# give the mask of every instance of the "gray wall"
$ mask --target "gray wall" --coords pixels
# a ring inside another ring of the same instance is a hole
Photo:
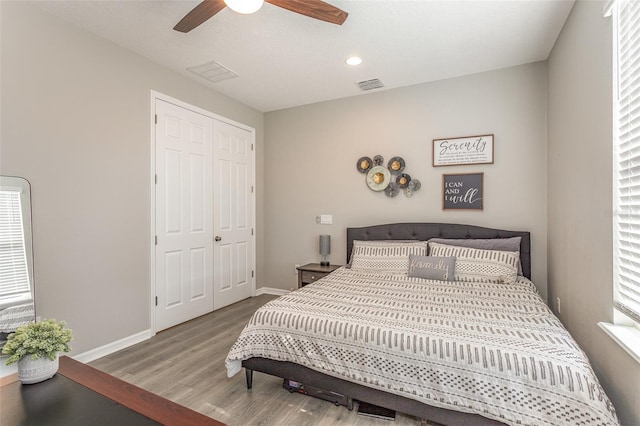
[[[288,290],[297,284],[293,265],[319,261],[317,237],[322,233],[332,234],[332,263],[345,263],[345,227],[392,222],[449,222],[532,231],[533,279],[546,296],[546,63],[532,64],[431,83],[269,113],[265,117],[265,139],[269,141],[265,157],[265,238],[270,249],[264,252],[266,273],[261,281],[262,285]],[[401,194],[393,198],[371,191],[356,168],[358,157],[382,154],[386,160],[397,155],[406,159],[406,173],[422,181],[422,189],[410,199]],[[431,166],[432,139],[483,134],[495,133],[495,163],[491,165],[440,167]],[[442,211],[442,173],[484,172],[484,211]],[[319,214],[333,214],[333,225],[319,225],[314,222]]]
[[[262,194],[263,114],[97,37],[23,3],[1,2],[1,132],[0,170],[2,174],[23,176],[32,183],[34,244],[37,312],[40,316],[66,320],[74,332],[73,353],[78,354],[148,329],[150,314],[150,121],[151,90],[155,90],[255,128],[257,132],[257,168],[258,194]],[[262,229],[262,199],[258,196],[258,229]],[[262,238],[258,233],[259,252]]]
[[[610,24],[601,18],[602,2],[577,2],[548,63],[538,63],[353,98],[262,114],[23,3],[0,2],[0,86],[1,92],[0,173],[26,176],[33,185],[34,228],[38,310],[42,316],[67,320],[75,332],[74,353],[84,352],[149,328],[150,206],[150,131],[149,126],[150,90],[156,90],[257,129],[258,261],[258,286],[288,290],[296,285],[293,264],[317,261],[317,234],[326,233],[333,235],[332,263],[344,263],[345,227],[396,221],[430,221],[459,222],[532,231],[534,279],[545,295],[547,290],[547,240],[549,245],[549,300],[562,297],[562,320],[588,354],[625,426],[639,423],[640,367],[595,326],[597,321],[611,320],[611,119]],[[404,156],[408,173],[422,181],[423,189],[412,198],[389,199],[368,189],[354,164],[361,155]],[[431,139],[484,133],[496,133],[494,165],[431,168]],[[441,173],[485,172],[485,210],[481,212],[441,211]],[[334,225],[317,225],[314,218],[320,214],[334,214]]]
[[[577,1],[548,61],[548,238],[549,294],[555,312],[588,355],[605,389],[615,406],[623,425],[640,425],[640,366],[596,325],[600,321],[611,321],[612,317],[612,121],[612,76],[611,57],[612,51],[611,20],[601,17],[605,2]],[[561,313],[557,312],[556,297],[561,297]]]

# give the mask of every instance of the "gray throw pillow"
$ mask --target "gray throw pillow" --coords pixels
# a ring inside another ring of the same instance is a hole
[[[413,277],[436,280],[447,281],[453,281],[455,268],[455,257],[441,257],[425,256],[409,255],[409,269],[408,276]]]

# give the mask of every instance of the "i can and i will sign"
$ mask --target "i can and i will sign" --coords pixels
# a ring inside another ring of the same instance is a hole
[[[443,209],[464,209],[483,210],[483,177],[484,173],[469,173],[467,174],[443,174]]]

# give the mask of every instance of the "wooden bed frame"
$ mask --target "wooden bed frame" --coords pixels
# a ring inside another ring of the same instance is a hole
[[[347,396],[349,403],[348,409],[352,409],[352,399],[381,406],[425,420],[453,426],[471,425],[476,426],[503,425],[503,423],[478,415],[431,406],[421,402],[354,383],[318,372],[297,364],[260,358],[252,358],[241,362],[246,371],[247,388],[251,390],[253,370],[302,383],[306,385],[335,392]],[[523,275],[531,279],[530,232],[511,231],[459,224],[425,223],[399,223],[356,228],[347,228],[347,261],[349,263],[354,240],[427,240],[432,238],[482,239],[521,237],[521,248],[520,252]]]

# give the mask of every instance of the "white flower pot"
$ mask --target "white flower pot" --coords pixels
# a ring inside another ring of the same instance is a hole
[[[53,361],[46,357],[41,357],[35,360],[31,359],[31,355],[27,355],[18,361],[18,379],[24,384],[32,384],[44,381],[54,376],[58,370],[59,366],[59,359],[57,353],[55,358]]]

